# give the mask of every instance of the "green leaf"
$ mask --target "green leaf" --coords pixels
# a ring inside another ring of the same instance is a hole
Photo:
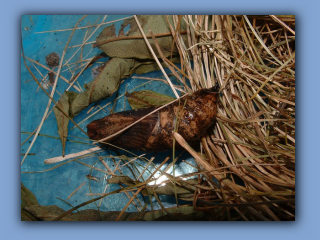
[[[57,122],[58,128],[58,134],[59,134],[62,145],[62,156],[66,155],[65,154],[65,148],[68,132],[68,128],[69,118],[64,115],[57,107],[54,107],[54,111]],[[58,102],[57,104],[65,113],[69,113],[69,99],[68,94],[64,93]]]
[[[26,212],[25,208],[32,205],[38,206],[38,202],[34,194],[27,188],[21,182],[21,221],[37,221],[37,219],[31,214],[27,211]]]
[[[174,100],[175,100],[175,98],[162,94],[149,90],[143,90],[141,91],[137,91],[130,93],[126,93],[126,96],[130,105],[132,109],[147,108],[145,107],[155,106],[159,106],[164,105]]]
[[[64,212],[64,210],[55,205],[49,206],[36,205],[32,205],[25,208],[31,215],[39,219],[46,221],[50,221]],[[68,220],[68,217],[67,217],[63,220]]]
[[[136,22],[134,18],[130,18],[125,20],[121,27],[119,34],[116,34],[115,29],[115,25],[112,25],[105,28],[103,30],[97,38],[94,46],[96,46],[103,51],[110,57],[130,58],[141,59],[153,59],[153,56],[143,38]],[[172,34],[169,25],[174,26],[173,16],[157,15],[141,15],[137,17],[142,26],[144,32],[148,37],[148,39],[153,49],[156,49],[154,41],[148,31],[151,30],[156,38],[163,55],[167,57],[178,54],[179,52],[175,44],[172,44],[173,40]],[[186,24],[183,18],[180,24],[180,31],[186,31]],[[187,34],[182,34],[182,38],[187,42]],[[125,34],[124,29],[129,26],[130,27],[129,31]],[[159,59],[161,56],[158,51],[154,51]]]
[[[34,194],[27,188],[21,182],[21,209],[25,208],[27,206],[34,205],[38,205],[38,202]]]
[[[22,209],[21,212],[21,221],[37,221],[37,218],[35,217],[27,211]]]

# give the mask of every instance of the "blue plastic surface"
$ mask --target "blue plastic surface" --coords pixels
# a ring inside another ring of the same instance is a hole
[[[72,161],[52,170],[48,170],[60,164],[45,165],[43,160],[61,155],[62,148],[57,129],[56,118],[51,110],[55,104],[51,103],[49,110],[49,116],[45,121],[37,138],[29,153],[34,154],[27,156],[22,165],[21,181],[36,195],[40,205],[56,205],[66,210],[70,209],[69,205],[59,199],[63,199],[74,206],[98,196],[89,196],[90,193],[103,193],[106,186],[105,173],[88,167],[76,161]],[[22,16],[22,39],[25,56],[46,66],[45,56],[54,51],[61,56],[64,48],[76,23],[82,16],[38,16]],[[49,98],[38,86],[26,69],[22,60],[21,71],[21,141],[24,142],[31,132],[35,131],[39,125],[46,109]],[[148,89],[175,97],[168,85],[160,81],[152,81],[135,78],[128,78],[122,82],[118,92],[111,97],[100,102],[99,106],[109,105],[92,117],[78,125],[86,132],[86,125],[93,120],[101,118],[109,114],[113,106],[115,98],[121,96],[113,109],[117,112],[131,109],[123,94],[127,91]],[[121,211],[128,201],[128,197],[123,193],[107,196],[102,202],[91,203],[80,209],[99,209],[105,211]],[[77,128],[73,128],[74,124],[70,122],[69,127],[68,140],[81,141],[83,144],[68,141],[66,145],[66,154],[76,153],[93,147],[90,142],[80,138],[88,138]],[[79,47],[69,48],[81,44],[84,38],[92,33],[86,33],[87,27],[75,31],[64,59],[64,63],[72,57]],[[27,59],[27,64],[40,82],[49,71]],[[93,79],[92,69],[95,65],[87,69],[79,78],[77,86],[81,87]],[[96,156],[78,160],[88,165],[104,170],[106,169]],[[180,160],[175,167],[176,176],[196,170]],[[97,16],[88,16],[79,24],[77,28],[100,23],[103,17]],[[82,52],[83,59],[87,59],[96,55],[101,52],[96,48],[92,50],[92,46],[88,43]],[[57,92],[54,96],[55,101],[59,100],[61,95],[69,85],[59,78],[57,86]],[[78,123],[89,116],[88,111],[90,107],[74,118],[74,122]],[[72,77],[68,67],[63,67],[60,74],[68,80]],[[142,75],[153,78],[163,78],[162,71],[158,71]],[[166,156],[170,155],[170,151],[163,154],[158,154],[154,162],[159,165]],[[75,65],[73,63],[79,61],[81,50],[69,61],[71,70]],[[21,146],[21,153],[26,153],[34,136]],[[115,159],[116,163],[110,158],[104,159],[112,171],[119,160]],[[160,197],[165,206],[173,206],[175,201],[171,202],[170,197]],[[147,162],[135,160],[136,167],[142,171]],[[125,167],[121,168],[122,174],[134,178],[129,168]],[[118,184],[108,184],[106,193],[110,192],[119,188]],[[113,15],[107,17],[104,22],[112,21],[126,17]],[[107,24],[103,26],[86,42],[92,42]],[[86,177],[87,173],[102,180],[100,181],[89,181]],[[86,183],[70,199],[66,198],[83,183]],[[104,151],[98,156],[106,156],[113,152]],[[127,211],[138,211],[134,206],[130,205]],[[193,161],[189,155],[184,155],[183,160]],[[116,23],[116,32],[120,29],[121,21]],[[153,199],[155,209],[159,209],[160,205]],[[43,87],[48,87],[47,91],[50,93],[51,89],[46,83],[42,83]],[[48,31],[70,29],[66,31],[45,32]],[[163,171],[171,161],[170,161],[162,167]],[[147,172],[142,176],[146,179],[149,175]],[[139,198],[142,203],[144,199],[139,194]],[[93,112],[100,107],[95,106]],[[145,156],[150,158],[153,154]],[[171,168],[168,173],[173,173]],[[128,155],[131,159],[134,155]],[[138,151],[138,155],[143,153]],[[150,171],[155,170],[150,167]]]

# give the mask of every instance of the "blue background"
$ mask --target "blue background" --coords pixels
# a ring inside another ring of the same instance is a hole
[[[70,162],[60,167],[51,169],[61,164],[45,165],[43,160],[62,155],[62,147],[57,128],[57,123],[55,115],[52,111],[42,126],[40,133],[58,138],[46,137],[39,135],[29,152],[34,154],[27,157],[21,167],[21,181],[36,197],[40,205],[55,205],[65,210],[70,210],[70,205],[76,206],[95,197],[86,195],[90,192],[94,193],[109,192],[119,189],[118,184],[107,184],[103,172],[91,169],[76,161]],[[21,23],[22,43],[25,56],[35,60],[42,64],[46,65],[46,55],[52,52],[62,53],[66,43],[70,37],[70,31],[45,32],[50,30],[67,29],[72,29],[82,16],[78,15],[23,15]],[[21,139],[24,143],[21,147],[21,153],[26,153],[33,138],[27,139],[29,135],[25,132],[33,132],[39,124],[47,105],[48,97],[42,90],[37,91],[38,86],[31,78],[22,60],[21,70]],[[174,93],[168,85],[158,81],[151,82],[146,80],[128,77],[124,80],[116,93],[100,102],[100,106],[110,105],[92,116],[92,112],[98,111],[97,105],[89,114],[84,110],[73,119],[85,132],[87,124],[96,119],[102,118],[109,114],[116,96],[120,96],[113,111],[118,112],[131,109],[129,104],[124,94],[128,92],[148,89],[174,97]],[[98,205],[100,211],[121,211],[129,201],[123,192],[106,197],[101,201],[82,206],[79,210],[90,209],[97,209]],[[72,123],[69,124],[68,140],[75,140],[83,143],[74,143],[70,141],[66,143],[66,154],[75,153],[92,147],[90,142],[85,140],[88,137],[77,128],[72,129]],[[88,42],[94,41],[100,34],[103,28],[114,23],[117,34],[123,22],[119,20],[133,15],[108,15],[104,22],[109,24],[100,27],[96,32],[90,32]],[[79,48],[69,48],[64,57],[64,61],[68,61],[71,66],[61,68],[61,75],[67,79],[71,79],[71,74],[68,70],[76,66],[71,63],[77,62],[80,56]],[[192,172],[196,169],[181,161],[183,159],[194,166],[196,164],[189,154],[183,154],[175,165],[175,176]],[[78,27],[101,23],[103,17],[99,15],[88,15],[79,23]],[[79,76],[77,83],[81,86],[93,80],[92,72],[95,67],[90,67]],[[86,33],[85,29],[75,31],[70,42],[69,47],[81,44]],[[88,44],[81,52],[86,59],[96,56],[101,51]],[[108,151],[103,151],[97,155],[103,158],[112,171],[116,166],[108,155],[119,155]],[[96,155],[82,160],[85,164],[92,165],[101,169],[105,168]],[[54,98],[57,102],[60,98],[59,93],[63,93],[69,85],[62,81],[58,81]],[[158,153],[153,162],[155,166],[149,167],[150,171],[161,164],[164,158],[172,153],[168,152],[163,154]],[[40,67],[38,71],[35,70],[30,61],[26,59],[27,64],[38,79],[44,78],[38,72],[46,75],[48,71]],[[166,207],[175,206],[174,197],[160,196],[162,204]],[[160,70],[149,73],[143,74],[140,77],[163,78],[163,74]],[[142,170],[146,166],[147,162],[140,160],[135,160],[135,168]],[[122,167],[121,171],[123,175],[135,178],[128,167]],[[67,198],[82,182],[87,183],[69,199]],[[88,181],[86,177],[87,173],[101,179],[98,181]],[[157,210],[161,208],[156,199],[152,198],[153,209]],[[138,211],[132,203],[126,211]],[[170,160],[160,168],[165,170],[172,161]],[[148,159],[155,154],[151,153],[144,156]],[[172,76],[171,81],[176,85],[176,79]],[[135,152],[135,154],[140,155],[145,152]],[[146,178],[150,175],[146,173],[142,176]],[[125,154],[132,158],[133,154]],[[141,195],[137,197],[143,202]],[[166,171],[172,173],[172,169]],[[152,207],[148,205],[148,210]],[[92,65],[96,67],[97,63]]]
[[[1,24],[2,33],[0,38],[1,54],[0,63],[2,76],[1,96],[2,110],[1,125],[2,129],[1,148],[2,161],[0,178],[1,190],[0,204],[1,210],[0,236],[9,239],[54,239],[59,238],[68,239],[125,238],[129,239],[136,238],[142,239],[146,238],[159,239],[167,238],[192,239],[206,238],[253,239],[319,239],[319,187],[317,182],[319,173],[319,155],[316,151],[319,147],[319,128],[317,124],[319,120],[318,102],[319,88],[319,76],[317,72],[319,64],[319,1],[276,1],[270,0],[262,3],[257,1],[207,1],[177,2],[164,0],[160,1],[124,1],[112,3],[106,0],[89,1],[85,4],[78,1],[28,1],[21,2],[8,1],[2,5]],[[48,223],[44,224],[20,222],[20,158],[19,154],[20,144],[20,23],[22,14],[58,14],[130,14],[134,13],[141,14],[248,14],[295,14],[297,25],[297,89],[297,175],[296,222],[268,223],[257,222],[253,223],[240,222],[236,223],[207,222],[197,223],[193,222],[187,223],[106,223]]]

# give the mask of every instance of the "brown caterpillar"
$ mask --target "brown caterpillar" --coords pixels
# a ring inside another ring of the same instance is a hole
[[[173,137],[172,133],[177,123],[177,132],[191,145],[197,144],[209,127],[214,124],[217,112],[217,96],[216,87],[208,89],[202,89],[195,92],[191,95],[186,96],[152,114],[131,127],[118,135],[104,142],[129,150],[141,150],[149,152],[153,151],[158,152],[169,150],[173,147]],[[146,108],[126,111],[113,114],[98,120],[93,121],[87,125],[87,131],[90,138],[94,140],[101,140],[115,133],[143,117],[157,108],[157,107]],[[108,145],[103,146],[108,148]]]

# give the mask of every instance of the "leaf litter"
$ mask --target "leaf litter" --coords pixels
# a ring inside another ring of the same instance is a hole
[[[152,32],[140,28],[146,15],[124,20],[131,23],[132,39],[130,33],[126,36],[113,36],[114,40],[103,39],[104,43],[99,46],[122,46],[125,41],[138,42],[146,49],[145,61],[128,60],[113,56],[114,66],[123,66],[116,77],[116,82],[111,91],[104,93],[98,88],[89,88],[97,85],[102,80],[95,80],[86,89],[87,104],[74,104],[74,110],[68,112],[67,108],[55,106],[73,118],[79,112],[88,107],[90,103],[111,95],[122,83],[121,78],[131,76],[133,72],[140,73],[162,68],[155,63],[145,43],[150,43],[149,48],[160,58],[164,67],[168,67],[179,83],[179,87],[168,82],[172,89],[181,89],[190,93],[198,89],[211,87],[217,84],[221,85],[217,125],[208,131],[201,141],[200,150],[194,150],[177,132],[173,133],[176,140],[194,157],[198,173],[193,180],[178,176],[162,172],[160,167],[170,159],[166,157],[160,166],[155,165],[150,159],[131,153],[131,158],[123,157],[118,163],[123,162],[133,173],[132,177],[122,175],[120,170],[112,173],[115,183],[118,175],[127,179],[120,188],[83,203],[65,212],[60,210],[55,214],[55,218],[46,218],[34,210],[28,209],[28,214],[44,220],[66,219],[73,211],[81,207],[114,194],[129,191],[128,202],[113,220],[125,220],[126,211],[132,201],[142,211],[130,219],[137,220],[147,216],[153,216],[144,220],[153,220],[166,216],[172,220],[295,220],[295,46],[295,16],[272,16],[188,15],[186,16],[164,16],[167,29],[158,31],[152,28]],[[150,203],[153,210],[152,198],[161,203],[158,194],[174,195],[191,203],[174,209],[182,211],[174,213],[160,205],[164,210],[147,212],[146,204]],[[168,98],[146,91],[127,93],[127,98],[133,108],[157,104],[161,105],[166,103],[158,100]],[[155,173],[159,171],[166,175],[169,182],[165,191],[159,193],[160,185],[148,185],[151,179],[145,179],[142,173],[148,169],[138,167],[138,159],[149,163],[148,171]],[[171,43],[162,45],[158,40],[160,32],[171,38]],[[180,64],[178,67],[172,63],[171,55],[176,50]],[[138,197],[142,193],[147,194],[143,205]],[[64,142],[68,135],[65,130],[59,134]],[[65,113],[58,118],[70,120]],[[182,186],[184,195],[176,194]],[[90,65],[86,63],[81,70],[83,71]],[[60,75],[61,63],[57,73],[57,79]],[[102,78],[105,67],[97,78]],[[77,99],[72,92],[70,99]],[[40,133],[41,123],[35,135]],[[79,49],[86,45],[87,38]],[[103,31],[111,31],[109,26]],[[68,80],[72,85],[76,82]],[[149,100],[150,95],[156,96]],[[132,27],[135,21],[137,27]],[[116,37],[122,37],[117,42]]]

